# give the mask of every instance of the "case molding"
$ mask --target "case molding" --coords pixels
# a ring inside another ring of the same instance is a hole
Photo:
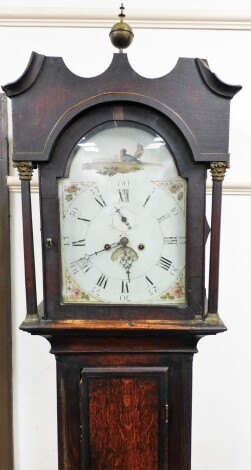
[[[231,30],[236,31],[251,30],[251,10],[239,10],[235,11],[229,10],[170,10],[166,8],[158,8],[158,10],[130,8],[130,24],[133,28],[146,29],[175,29],[198,30]],[[45,27],[53,28],[57,27],[72,28],[105,28],[110,27],[114,22],[114,8],[88,8],[22,7],[0,7],[0,27]]]

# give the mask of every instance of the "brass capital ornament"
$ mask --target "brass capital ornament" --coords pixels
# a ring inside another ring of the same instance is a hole
[[[34,167],[32,162],[28,162],[28,161],[26,162],[18,162],[14,163],[14,167],[17,168],[20,180],[31,180],[32,178]]]
[[[222,182],[224,179],[226,171],[229,167],[229,162],[212,162],[210,165],[210,169],[213,181],[218,181]]]

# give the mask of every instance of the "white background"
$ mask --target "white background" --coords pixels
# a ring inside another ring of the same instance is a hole
[[[199,10],[205,10],[205,15],[216,15],[221,10],[223,18],[228,16],[226,10],[237,17],[250,8],[248,0],[239,0],[238,4],[225,0],[190,1],[145,0],[144,2],[129,0],[125,3],[128,23],[135,10],[142,11],[142,23],[134,29],[135,39],[128,52],[130,63],[137,72],[147,77],[155,77],[168,73],[174,66],[179,56],[207,58],[212,71],[227,83],[243,85],[243,90],[235,96],[231,104],[230,146],[231,166],[226,179],[226,186],[235,187],[235,191],[224,191],[223,201],[222,240],[220,282],[220,315],[228,327],[228,332],[214,337],[205,338],[199,342],[199,351],[194,360],[192,470],[251,470],[250,438],[251,434],[251,366],[249,340],[251,326],[250,313],[251,269],[251,155],[251,63],[250,59],[251,39],[251,28],[243,29],[239,26],[228,29],[173,29],[144,26],[144,18],[166,18],[169,11],[180,20],[182,9],[189,10],[200,20]],[[57,470],[56,415],[56,381],[54,357],[49,354],[49,343],[44,339],[17,330],[25,315],[20,193],[18,190],[11,192],[12,298],[13,330],[13,366],[15,470]],[[39,27],[22,26],[22,7],[29,7],[30,16],[39,16],[34,7],[53,7],[64,16],[63,6],[70,7],[67,0],[58,1],[40,0],[29,2],[9,0],[0,2],[0,26],[1,22],[1,10],[11,7],[19,20],[18,27],[11,24],[0,27],[0,44],[1,50],[0,83],[5,84],[18,78],[23,72],[27,64],[32,50],[47,55],[62,56],[70,69],[79,75],[90,76],[102,73],[109,65],[112,59],[113,49],[108,39],[109,27],[95,27],[83,28],[50,26],[49,22]],[[38,195],[33,193],[35,236],[39,282],[38,287],[38,298],[42,299],[39,236]],[[91,8],[94,16],[99,19],[99,7],[104,11],[104,2],[95,0],[91,2],[71,0],[71,8]],[[116,20],[119,2],[109,1],[105,3],[108,14]]]
[[[157,8],[160,10],[160,14],[165,10],[199,10],[204,9],[216,11],[217,10],[232,10],[237,12],[241,10],[250,10],[250,5],[249,0],[239,0],[237,4],[231,0],[204,0],[203,3],[198,0],[190,0],[188,3],[187,0],[171,0],[167,3],[166,0],[155,0],[153,8],[152,0],[144,0],[144,3],[140,0],[127,0],[124,4],[129,12],[139,8],[144,15],[144,9],[149,9],[153,14]],[[19,8],[22,7],[59,7],[69,6],[68,0],[25,0],[0,0],[0,6],[15,7]],[[106,3],[102,0],[94,0],[91,2],[88,0],[71,0],[70,8],[100,8],[100,7],[104,8],[104,3],[107,10],[112,9],[116,10],[121,3],[116,0],[106,0]]]

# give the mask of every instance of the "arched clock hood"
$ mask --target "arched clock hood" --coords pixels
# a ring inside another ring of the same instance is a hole
[[[7,96],[11,98],[13,103],[13,129],[15,145],[13,156],[13,161],[25,161],[42,162],[48,161],[52,147],[60,134],[78,114],[105,102],[115,103],[121,101],[136,102],[148,107],[152,107],[173,121],[185,137],[192,151],[194,160],[199,162],[228,161],[229,113],[230,100],[242,87],[224,84],[210,69],[206,60],[187,58],[179,58],[174,68],[165,76],[154,79],[144,78],[134,71],[128,60],[127,54],[115,53],[108,69],[99,76],[88,78],[80,77],[71,72],[60,57],[49,57],[33,52],[28,65],[22,76],[16,81],[2,87]],[[24,135],[30,135],[28,140]]]

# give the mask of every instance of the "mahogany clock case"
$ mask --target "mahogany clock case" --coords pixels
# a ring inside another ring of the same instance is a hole
[[[110,67],[100,76],[89,79],[78,77],[68,70],[61,58],[44,56],[33,53],[26,71],[17,82],[5,86],[4,90],[13,102],[14,161],[20,169],[22,196],[27,313],[21,329],[48,339],[57,364],[59,469],[132,470],[191,470],[191,434],[192,360],[200,337],[226,331],[218,315],[219,230],[220,226],[222,178],[217,172],[213,184],[211,238],[209,309],[205,307],[205,244],[209,232],[205,214],[205,202],[207,169],[214,164],[225,171],[229,158],[228,148],[230,100],[241,88],[224,84],[211,72],[206,61],[197,59],[179,59],[174,69],[167,76],[149,80],[138,75],[131,67],[125,54],[115,54]],[[173,156],[179,175],[187,181],[186,226],[186,306],[173,305],[89,304],[63,304],[61,296],[60,219],[59,215],[58,180],[68,176],[74,148],[82,137],[106,124],[110,126],[140,125],[157,134],[166,142]],[[42,239],[44,297],[43,310],[37,311],[30,191],[30,180],[34,166],[39,166],[39,180]]]

